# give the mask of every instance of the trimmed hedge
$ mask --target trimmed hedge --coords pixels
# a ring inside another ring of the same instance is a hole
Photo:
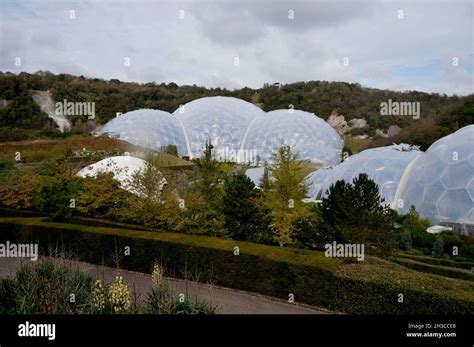
[[[42,254],[48,255],[51,247],[62,248],[87,262],[115,267],[114,255],[129,245],[131,252],[130,256],[121,255],[120,268],[149,273],[155,261],[162,262],[166,268],[167,275],[180,278],[188,278],[232,288],[256,292],[286,299],[290,293],[294,294],[296,301],[349,313],[378,314],[396,313],[421,314],[469,314],[474,312],[474,283],[410,270],[390,261],[367,256],[365,261],[359,263],[342,259],[328,258],[321,252],[275,247],[203,236],[186,235],[175,233],[142,231],[47,222],[42,218],[0,218],[0,242],[38,243]],[[240,246],[240,255],[234,255],[234,246]],[[404,303],[398,303],[399,294],[404,294]]]
[[[454,260],[448,259],[437,258],[430,256],[421,256],[399,253],[396,255],[400,258],[404,258],[433,265],[438,265],[457,268],[465,269],[470,270],[474,267],[474,263],[472,262],[460,260],[459,258],[454,258]],[[461,258],[464,259],[466,258]]]
[[[457,278],[472,281],[474,281],[474,273],[467,270],[450,267],[437,265],[433,265],[418,261],[407,258],[396,258],[392,260],[399,264],[418,271],[426,272],[439,275],[453,278]]]

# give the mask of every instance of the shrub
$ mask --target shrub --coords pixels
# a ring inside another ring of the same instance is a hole
[[[184,298],[177,296],[167,284],[163,283],[150,289],[147,293],[144,305],[144,313],[153,314],[217,314],[218,308],[210,305],[204,301],[199,301],[195,302],[191,301],[185,296]]]
[[[44,163],[42,167],[37,171],[39,175],[35,181],[35,192],[32,197],[32,206],[39,211],[51,213],[54,219],[61,220],[68,219],[72,217],[78,195],[82,181],[71,168],[67,166],[66,162],[62,159],[57,159],[56,161]]]
[[[193,273],[203,282],[210,281],[218,285],[265,294],[287,299],[290,292],[298,301],[348,313],[383,313],[438,314],[447,313],[465,314],[474,312],[473,283],[413,271],[386,260],[368,256],[360,263],[346,263],[340,259],[325,257],[323,252],[267,246],[237,241],[201,236],[159,232],[135,231],[131,230],[45,222],[38,218],[2,218],[1,223],[0,241],[21,239],[23,243],[28,240],[40,244],[40,253],[47,254],[49,245],[61,245],[71,254],[78,254],[83,261],[104,265],[117,266],[110,255],[126,246],[130,246],[135,256],[122,258],[120,268],[148,273],[157,260],[165,264],[168,276],[185,278]],[[397,300],[399,293],[404,293],[406,304],[400,305]],[[240,246],[240,255],[234,256],[234,246]]]
[[[411,233],[408,231],[403,231],[399,234],[400,248],[403,250],[409,251],[412,247],[412,242]]]
[[[439,238],[436,238],[432,248],[433,255],[438,256],[442,256],[444,253],[444,243],[443,239]]]
[[[43,261],[36,265],[25,265],[18,271],[13,280],[5,279],[0,282],[0,312],[7,313],[32,314],[57,314],[90,313],[92,309],[90,298],[90,290],[92,282],[90,277],[82,273],[73,270],[68,267],[48,261]],[[70,301],[70,294],[74,294],[74,302]]]

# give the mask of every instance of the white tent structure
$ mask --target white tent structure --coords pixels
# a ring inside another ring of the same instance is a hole
[[[131,186],[130,184],[135,174],[146,171],[147,162],[139,158],[128,156],[115,156],[104,159],[98,162],[85,167],[79,171],[77,175],[81,177],[94,177],[101,173],[113,173],[113,178],[120,182],[122,188],[134,194],[137,194]],[[166,184],[166,180],[163,178],[159,184],[160,189]]]

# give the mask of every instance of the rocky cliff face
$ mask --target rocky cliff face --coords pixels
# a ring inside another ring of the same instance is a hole
[[[338,114],[335,110],[327,120],[327,121],[341,136],[350,130],[356,128],[363,128],[367,126],[366,120],[362,118],[356,118],[352,119],[348,122],[346,121],[344,116]]]
[[[60,115],[56,114],[55,109],[55,105],[54,101],[51,96],[49,91],[32,91],[32,95],[33,99],[38,105],[42,111],[46,113],[56,124],[61,132],[71,129],[71,124],[70,120],[65,117],[64,115]]]
[[[383,131],[379,129],[376,130],[376,134],[382,137],[388,138],[396,135],[400,132],[401,128],[395,125],[391,125],[387,130],[386,134],[384,131]]]

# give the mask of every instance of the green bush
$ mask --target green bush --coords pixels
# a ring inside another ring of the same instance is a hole
[[[286,299],[291,292],[297,301],[347,313],[380,314],[406,313],[411,314],[466,314],[474,312],[474,283],[413,271],[390,261],[368,256],[360,263],[346,262],[342,259],[325,257],[323,252],[269,246],[210,237],[161,232],[152,232],[47,222],[40,218],[0,218],[0,240],[19,240],[38,243],[42,254],[48,254],[49,247],[59,247],[87,262],[115,267],[116,252],[130,246],[132,256],[121,256],[120,268],[148,273],[156,261],[166,264],[167,276],[187,278],[191,275],[201,281],[243,290],[251,291]],[[406,301],[402,304],[398,303],[398,293],[403,293]],[[234,255],[234,246],[239,246],[239,255]]]
[[[206,301],[198,302],[200,301],[195,302],[191,301],[186,296],[183,301],[177,296],[167,284],[160,284],[160,285],[153,287],[147,294],[144,305],[144,313],[153,314],[213,314],[217,313],[218,309],[210,305]]]
[[[92,309],[90,299],[91,278],[84,274],[64,266],[59,265],[50,261],[43,261],[37,265],[25,265],[18,271],[13,279],[5,279],[0,281],[0,313],[33,314],[59,314],[90,313]],[[75,298],[74,302],[70,302],[70,294],[74,294]]]

